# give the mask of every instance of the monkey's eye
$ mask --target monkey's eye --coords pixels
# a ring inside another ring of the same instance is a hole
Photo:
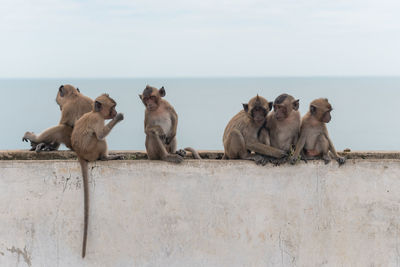
[[[153,100],[157,99],[156,98],[153,94],[150,98]]]

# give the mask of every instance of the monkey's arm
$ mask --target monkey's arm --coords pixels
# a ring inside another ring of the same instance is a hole
[[[173,139],[176,135],[177,129],[178,120],[178,116],[174,109],[172,108],[170,109],[171,113],[170,114],[172,127],[170,136],[166,137],[166,143],[169,144]]]
[[[73,115],[70,108],[67,105],[62,109],[61,114],[61,118],[59,124],[67,125],[71,127],[74,127],[74,121],[72,121]]]
[[[329,145],[329,149],[331,153],[334,157],[339,163],[340,165],[345,163],[345,158],[338,155],[336,150],[329,136],[327,129],[325,129],[324,132],[324,134],[328,141]]]
[[[119,113],[118,113],[115,118],[110,121],[107,125],[100,127],[98,128],[100,129],[95,129],[95,131],[96,135],[99,140],[103,140],[110,132],[116,124],[122,120],[124,119],[123,114]]]
[[[303,149],[305,144],[306,138],[305,134],[302,133],[300,136],[299,140],[297,141],[296,148],[294,152],[293,157],[292,155],[290,161],[293,165],[296,162],[298,157],[299,157],[300,153]]]
[[[271,156],[277,158],[281,158],[285,156],[286,155],[285,151],[260,143],[258,140],[251,140],[250,142],[246,143],[246,149],[264,155]]]

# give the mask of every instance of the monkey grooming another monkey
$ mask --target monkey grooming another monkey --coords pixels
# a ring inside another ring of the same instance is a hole
[[[256,162],[256,164],[266,164],[264,156],[270,156],[276,158],[281,158],[286,156],[286,152],[280,149],[271,147],[269,143],[269,135],[264,138],[265,142],[263,144],[259,139],[261,130],[266,128],[266,117],[272,106],[272,102],[268,102],[265,98],[258,96],[252,98],[247,104],[243,104],[243,110],[233,117],[228,124],[225,129],[223,137],[224,149],[224,159],[239,159],[252,160]],[[267,130],[264,134],[268,135]],[[252,154],[251,152],[254,152],[258,154]]]
[[[105,138],[117,123],[124,119],[123,113],[117,113],[115,109],[116,103],[108,94],[104,94],[96,98],[92,111],[83,115],[75,124],[72,134],[71,140],[73,149],[76,153],[81,166],[83,179],[84,195],[84,229],[82,249],[82,256],[84,259],[86,252],[87,235],[89,214],[89,199],[88,176],[88,162],[99,160],[108,160],[121,158],[117,155],[112,157],[108,155],[107,144]],[[104,121],[110,119],[112,119],[106,126]]]
[[[269,131],[270,141],[271,146],[288,152],[296,145],[299,136],[301,121],[299,109],[299,100],[294,99],[291,95],[286,94],[282,94],[276,98],[273,104],[273,111],[268,114],[267,119],[268,123],[267,127]]]
[[[146,108],[145,115],[144,125],[146,137],[145,144],[148,157],[151,160],[162,160],[175,163],[181,163],[186,152],[182,150],[177,151],[177,144],[176,137],[178,118],[177,114],[171,104],[162,98],[167,94],[163,86],[158,90],[157,88],[147,85],[142,94],[139,96]],[[201,159],[197,152],[192,148],[184,148],[192,153],[194,158]]]
[[[71,138],[72,130],[76,121],[84,114],[91,111],[93,104],[93,100],[88,97],[81,94],[78,89],[69,84],[60,86],[57,94],[56,101],[60,108],[61,112],[61,119],[58,126],[51,127],[43,132],[38,136],[31,132],[26,132],[22,139],[24,141],[31,142],[32,150],[39,152],[42,150],[57,150],[61,143],[71,149]]]
[[[294,155],[289,158],[292,165],[296,163],[301,152],[304,150],[305,158],[308,159],[315,159],[322,158],[327,165],[331,160],[330,154],[338,161],[339,165],[344,164],[346,159],[338,155],[330,138],[327,130],[326,123],[329,123],[331,119],[331,114],[332,108],[327,98],[318,98],[320,99],[313,100],[310,105],[309,111],[303,116],[301,125],[300,136],[295,149]]]

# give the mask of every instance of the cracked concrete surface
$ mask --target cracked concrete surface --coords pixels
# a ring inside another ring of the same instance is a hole
[[[302,163],[296,166],[285,165],[276,167],[270,165],[262,167],[246,161],[188,160],[179,165],[147,160],[98,162],[90,164],[90,219],[88,239],[87,256],[83,261],[80,256],[83,224],[83,196],[79,163],[71,160],[33,161],[0,161],[0,266],[230,266],[398,266],[400,262],[400,230],[400,159],[352,159],[339,168],[335,162],[325,165],[321,162]]]

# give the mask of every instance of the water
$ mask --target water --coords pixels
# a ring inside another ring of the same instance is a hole
[[[145,133],[143,129],[144,107],[138,96],[147,84],[159,87],[164,86],[167,93],[166,98],[175,108],[179,116],[178,133],[178,147],[192,146],[201,150],[223,150],[222,137],[224,129],[231,117],[241,110],[242,104],[258,93],[271,101],[281,93],[288,93],[300,99],[300,111],[304,115],[311,100],[320,97],[327,97],[333,106],[332,120],[328,127],[332,139],[337,149],[351,148],[353,150],[400,150],[400,121],[398,117],[398,108],[400,96],[400,77],[343,77],[321,78],[309,77],[311,78],[190,78],[114,79],[0,79],[1,105],[1,129],[0,150],[9,149],[29,149],[28,143],[23,143],[21,139],[26,130],[39,133],[43,130],[58,123],[60,116],[60,112],[55,100],[58,87],[62,84],[70,83],[80,88],[82,93],[92,98],[106,92],[118,102],[117,111],[125,113],[125,120],[116,126],[107,139],[110,150],[144,150]]]

